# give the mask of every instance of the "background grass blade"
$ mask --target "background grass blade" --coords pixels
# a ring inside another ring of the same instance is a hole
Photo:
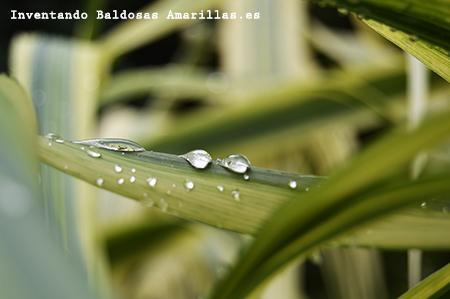
[[[239,264],[229,274],[223,282],[215,291],[212,298],[242,298],[271,274],[300,253],[305,253],[314,247],[360,223],[398,208],[408,203],[429,198],[434,194],[444,194],[449,191],[445,185],[445,176],[434,181],[424,181],[424,185],[410,185],[403,189],[397,190],[393,189],[391,194],[367,196],[357,194],[383,178],[387,178],[408,162],[419,151],[429,147],[441,141],[450,134],[449,112],[427,121],[415,131],[410,132],[405,128],[398,129],[370,147],[354,159],[352,163],[343,168],[332,176],[329,181],[313,191],[302,201],[291,201],[283,207],[268,220],[251,246],[242,257]],[[382,152],[383,160],[379,159]],[[392,201],[385,202],[386,198]]]
[[[408,291],[399,298],[401,299],[406,299],[437,298],[444,298],[446,294],[450,291],[450,264],[447,264],[446,266],[430,275],[422,281],[416,286]]]
[[[218,227],[243,233],[255,233],[261,222],[265,219],[282,203],[297,193],[304,193],[315,183],[320,181],[319,177],[301,175],[254,167],[248,173],[250,180],[245,180],[241,174],[232,173],[213,163],[207,170],[200,171],[193,168],[182,158],[174,155],[152,152],[139,153],[123,155],[117,152],[97,150],[103,155],[101,159],[90,158],[78,145],[67,142],[63,144],[52,143],[49,147],[47,138],[39,138],[39,154],[42,161],[64,172],[84,180],[89,183],[95,185],[98,178],[103,178],[102,188],[141,201],[146,205],[158,207],[165,212],[187,219],[199,221]],[[156,177],[158,181],[155,188],[151,188],[146,180],[151,177]],[[191,180],[195,186],[193,190],[188,191],[184,186],[187,180]],[[298,187],[294,190],[288,187],[290,180],[297,180]],[[114,172],[114,167],[118,163],[124,170],[120,173]],[[135,183],[128,182],[131,175],[137,179]],[[233,197],[233,191],[239,191],[239,198]],[[126,181],[122,184],[116,183],[121,177]],[[218,186],[224,186],[224,192],[218,191]],[[132,167],[136,169],[136,173],[131,172]]]
[[[0,137],[3,146],[0,155],[0,187],[2,191],[0,198],[0,232],[2,239],[0,246],[0,285],[2,297],[22,299],[30,298],[45,299],[70,298],[95,298],[94,294],[88,285],[80,266],[74,259],[65,256],[46,226],[43,207],[38,186],[38,163],[35,148],[35,126],[31,102],[23,89],[14,81],[2,75],[0,79]],[[45,275],[41,274],[45,268]]]

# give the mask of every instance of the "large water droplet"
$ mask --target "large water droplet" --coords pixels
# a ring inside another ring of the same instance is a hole
[[[95,158],[99,158],[101,157],[101,153],[88,149],[86,152],[88,156]]]
[[[114,166],[114,171],[117,173],[121,173],[123,169],[122,168],[120,165],[116,164]]]
[[[101,185],[102,187],[104,183],[104,179],[102,178],[97,178],[96,180],[96,184],[101,187]]]
[[[182,158],[183,158],[190,163],[191,166],[198,169],[203,169],[205,168],[211,163],[212,159],[209,153],[203,150],[199,149],[188,152],[188,153],[178,156]]]
[[[124,178],[119,178],[117,181],[118,184],[120,185],[124,184],[125,180]]]
[[[140,152],[145,151],[145,148],[134,142],[126,139],[116,138],[99,138],[95,139],[90,139],[75,141],[72,143],[79,144],[88,145],[113,151],[126,152]]]
[[[244,173],[250,168],[251,164],[247,157],[243,155],[239,154],[231,154],[222,160],[218,160],[219,165],[231,171],[238,173]]]
[[[234,200],[236,201],[240,201],[240,191],[236,189],[232,191],[231,194]]]
[[[186,180],[184,184],[185,188],[189,191],[193,190],[195,186],[194,182],[190,180]]]
[[[292,189],[296,189],[297,187],[297,182],[294,180],[290,180],[289,185],[290,188]]]
[[[146,180],[149,186],[153,188],[154,187],[156,186],[157,182],[157,178],[155,177],[151,177]]]

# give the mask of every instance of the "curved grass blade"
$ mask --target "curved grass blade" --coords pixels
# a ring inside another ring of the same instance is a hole
[[[284,202],[297,194],[304,194],[313,185],[321,181],[321,177],[307,176],[290,173],[253,167],[247,172],[248,180],[241,174],[233,173],[214,163],[204,170],[198,170],[190,166],[187,161],[179,156],[153,152],[124,153],[86,147],[82,150],[82,146],[66,142],[62,144],[53,142],[50,147],[46,138],[40,137],[39,142],[39,155],[41,160],[49,165],[89,183],[142,202],[146,205],[158,208],[168,213],[183,218],[203,222],[217,227],[248,234],[254,234],[265,219]],[[87,151],[94,151],[102,156],[95,158]],[[289,185],[292,180],[297,181],[297,187],[293,189]]]
[[[21,87],[14,81],[2,75],[0,79],[0,139],[2,143],[0,154],[0,233],[2,240],[0,244],[0,281],[1,297],[6,298],[26,299],[30,298],[43,299],[53,299],[66,298],[70,299],[87,298],[96,298],[85,277],[82,268],[72,257],[66,256],[49,231],[44,218],[44,211],[41,201],[38,183],[38,167],[35,133],[36,128],[31,101]]]
[[[413,288],[409,290],[400,297],[400,299],[415,299],[430,298],[428,299],[437,298],[445,298],[441,296],[449,293],[450,289],[450,264],[447,265],[430,275]]]
[[[298,255],[303,254],[358,225],[419,200],[425,200],[433,196],[445,194],[450,191],[450,187],[446,185],[447,175],[405,184],[389,189],[385,193],[364,194],[363,191],[377,182],[390,176],[411,160],[418,151],[431,147],[450,135],[450,113],[447,112],[427,120],[416,130],[411,132],[405,127],[399,128],[360,154],[348,165],[340,170],[319,188],[315,189],[303,200],[291,201],[285,205],[268,220],[251,246],[244,254],[237,265],[215,291],[212,298],[243,298],[270,275]]]

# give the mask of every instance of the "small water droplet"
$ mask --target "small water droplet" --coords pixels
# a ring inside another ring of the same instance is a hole
[[[131,171],[132,173],[136,173],[136,169],[134,168],[132,168]]]
[[[153,188],[154,187],[156,186],[157,182],[157,178],[155,177],[151,177],[146,180],[149,186]]]
[[[101,157],[101,153],[88,149],[86,152],[88,156],[95,158],[99,158]]]
[[[297,182],[294,180],[290,180],[289,183],[289,187],[292,189],[296,189],[297,187]]]
[[[222,185],[218,185],[217,187],[218,191],[223,192],[224,190],[224,186]]]
[[[57,143],[63,144],[64,143],[64,139],[60,138],[57,138],[53,140]]]
[[[171,190],[167,190],[166,193],[167,195],[171,195]]]
[[[168,204],[164,198],[160,198],[159,205],[159,206],[163,212],[167,212],[168,206]]]
[[[251,164],[247,157],[243,155],[239,154],[232,154],[221,160],[218,161],[219,165],[233,172],[238,173],[244,173],[250,168]]]
[[[114,166],[114,171],[117,173],[121,173],[123,169],[122,168],[120,165],[116,164]]]
[[[48,146],[52,146],[52,142],[48,142]]]
[[[64,165],[64,169],[67,170],[69,169],[68,165]]]
[[[98,138],[96,139],[90,139],[75,141],[72,143],[79,144],[88,145],[109,150],[113,151],[126,152],[140,152],[145,151],[145,148],[134,142],[126,139],[116,138]]]
[[[121,185],[125,182],[125,179],[123,178],[119,178],[117,181],[118,184]]]
[[[307,192],[311,189],[308,187],[306,187],[305,190]]]
[[[129,180],[131,182],[129,183],[134,183],[136,181],[136,177],[135,176],[131,176]]]
[[[86,147],[82,146],[79,148],[83,151],[86,149],[84,148]]]
[[[420,208],[426,208],[427,207],[427,203],[426,202],[422,202],[420,206],[422,207]]]
[[[46,138],[50,140],[55,140],[53,139],[60,137],[54,133],[49,133],[45,135]]]
[[[209,153],[204,150],[198,149],[189,152],[185,154],[178,156],[189,162],[190,165],[197,169],[203,169],[205,168],[211,163],[212,159]]]
[[[240,191],[236,189],[232,191],[231,194],[234,200],[236,201],[240,201]]]
[[[244,174],[243,176],[244,180],[248,180],[247,181],[251,178],[250,177],[248,174]]]
[[[193,181],[189,180],[186,180],[184,184],[185,188],[189,191],[193,190],[195,186]]]
[[[97,178],[96,180],[96,184],[101,187],[101,185],[102,187],[104,183],[104,179],[102,178]]]

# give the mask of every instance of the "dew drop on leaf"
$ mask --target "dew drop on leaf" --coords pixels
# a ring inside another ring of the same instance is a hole
[[[296,189],[297,187],[297,182],[294,180],[290,180],[289,183],[289,187],[292,189]]]
[[[203,150],[199,149],[188,152],[188,153],[178,156],[184,159],[193,167],[197,169],[203,169],[205,168],[211,163],[212,159],[209,153]]]
[[[99,177],[99,178],[96,179],[96,182],[97,186],[101,186],[99,187],[103,186],[104,182],[104,179]]]
[[[126,152],[140,152],[145,151],[145,148],[134,142],[126,139],[116,138],[97,138],[95,139],[90,139],[75,141],[72,143],[79,144],[88,145],[109,150],[113,151]]]
[[[123,178],[119,178],[117,181],[118,184],[121,185],[125,182],[125,179]]]
[[[250,168],[251,164],[247,157],[243,155],[239,154],[231,154],[222,160],[218,160],[219,165],[233,172],[238,173],[244,173]]]
[[[244,174],[243,176],[244,180],[248,180],[247,181],[251,178],[250,177],[248,174]]]
[[[189,180],[186,180],[184,184],[185,188],[189,191],[193,190],[195,186],[193,181]]]
[[[148,184],[148,185],[153,188],[156,186],[157,182],[157,178],[155,177],[150,177],[146,180]]]
[[[114,171],[117,173],[121,173],[123,169],[122,168],[120,165],[116,164],[115,166],[114,164]]]
[[[222,185],[218,185],[217,188],[218,191],[223,192],[224,190],[224,186]]]
[[[131,182],[129,183],[134,183],[136,181],[136,177],[135,176],[131,176],[129,180]]]
[[[101,157],[101,153],[88,149],[86,152],[88,156],[95,158],[99,158]]]
[[[236,201],[240,201],[240,191],[236,189],[232,191],[231,194],[234,200]]]

